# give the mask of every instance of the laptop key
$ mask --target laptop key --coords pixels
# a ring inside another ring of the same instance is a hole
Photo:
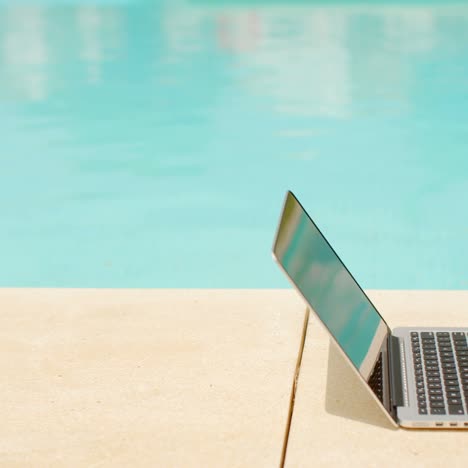
[[[442,401],[430,401],[430,407],[433,408],[443,408],[445,407],[445,403]]]
[[[428,414],[427,407],[422,407],[424,408],[419,408],[419,414],[423,415],[427,415]],[[445,414],[445,410],[444,413],[442,414]],[[432,414],[432,411],[431,412]]]
[[[462,405],[463,403],[461,399],[459,398],[449,398],[448,400],[448,404],[453,406],[454,405]]]
[[[428,386],[429,389],[440,389],[442,388],[440,383],[429,383]]]
[[[444,373],[443,377],[444,379],[444,381],[453,380],[457,380],[457,374],[455,373],[449,373],[451,374]]]
[[[459,347],[463,348],[466,343],[466,339],[464,338],[460,339],[454,339],[454,345],[455,347]]]
[[[458,385],[457,375],[445,376],[445,374],[443,378],[444,380],[445,386],[450,387],[448,386],[453,386]],[[447,383],[450,381],[451,382],[456,382],[452,384]]]
[[[436,348],[435,343],[433,344],[423,344],[423,350],[424,352],[436,350]]]
[[[443,403],[444,399],[443,395],[431,395],[429,399],[431,400],[429,401],[442,401]]]
[[[455,372],[456,366],[454,361],[442,361],[441,366],[442,370],[446,373],[451,372]]]
[[[454,386],[458,384],[458,380],[446,380],[445,383],[448,386]]]
[[[445,408],[431,408],[431,414],[434,415],[445,415],[446,413],[446,412]]]
[[[455,391],[455,392],[460,390],[460,389],[459,385],[451,385],[446,387],[446,391]]]
[[[455,358],[452,356],[442,356],[441,358],[441,362],[444,363],[453,363],[455,362]]]
[[[463,415],[464,413],[463,406],[461,405],[450,405],[449,408],[449,414],[456,415]]]
[[[426,360],[425,361],[426,366],[437,366],[439,361],[435,360],[428,359]]]

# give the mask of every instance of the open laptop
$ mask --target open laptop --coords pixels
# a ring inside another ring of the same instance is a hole
[[[294,195],[289,191],[286,196],[273,248],[274,257],[304,299],[323,324],[345,356],[394,425],[410,428],[468,429],[468,328],[442,328],[408,327],[391,330],[387,324]]]

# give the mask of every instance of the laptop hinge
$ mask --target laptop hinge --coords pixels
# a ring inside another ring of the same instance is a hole
[[[394,407],[404,406],[403,384],[402,375],[400,344],[400,338],[390,335],[389,338],[389,357],[390,391],[390,398],[391,406]]]

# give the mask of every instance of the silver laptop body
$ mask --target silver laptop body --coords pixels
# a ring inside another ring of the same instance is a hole
[[[294,195],[287,192],[273,247],[274,258],[327,330],[338,347],[394,425],[411,428],[468,429],[468,328],[448,328],[404,327],[391,330],[385,321]]]

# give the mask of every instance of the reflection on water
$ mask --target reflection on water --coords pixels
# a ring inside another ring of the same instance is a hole
[[[81,60],[86,63],[87,73],[87,78],[90,84],[100,82],[101,64],[104,60],[116,59],[118,51],[122,49],[119,11],[110,10],[108,9],[103,11],[94,6],[84,6],[79,8],[76,15],[77,31],[80,39],[79,54]],[[106,51],[110,51],[107,57],[106,56]],[[114,57],[111,52],[116,52]]]
[[[158,51],[165,59],[161,65],[210,51],[232,55],[233,65],[245,70],[247,77],[238,81],[252,92],[273,96],[280,109],[309,115],[346,116],[360,103],[354,102],[353,95],[363,99],[365,93],[388,92],[393,98],[401,92],[401,99],[408,98],[406,89],[414,71],[408,62],[419,55],[430,54],[440,41],[452,52],[466,49],[468,17],[468,8],[458,5],[357,7],[295,6],[291,7],[262,5],[255,7],[213,7],[178,1],[141,5],[137,2],[126,6],[104,2],[103,6],[80,4],[60,8],[44,2],[31,6],[18,5],[0,6],[2,12],[0,33],[2,48],[1,60],[4,73],[3,94],[10,95],[21,88],[25,99],[45,99],[48,95],[47,88],[55,73],[67,73],[66,64],[79,62],[79,73],[85,73],[89,83],[97,83],[103,62],[117,62],[126,53],[124,60],[131,62],[137,59],[158,63]],[[143,49],[131,50],[136,43],[143,45]],[[66,81],[64,85],[73,86],[74,82]]]
[[[0,6],[1,15],[0,20],[1,67],[4,71],[2,83],[2,97],[7,98],[15,97],[33,100],[44,100],[53,94],[53,84],[69,86],[74,83],[67,79],[68,66],[78,61],[80,65],[80,74],[85,69],[86,75],[90,83],[98,81],[102,62],[116,57],[106,56],[107,51],[121,51],[120,11],[115,8],[102,8],[88,5],[71,7],[64,9],[38,5],[30,6]]]
[[[180,1],[135,2],[36,2],[32,5],[0,2],[0,114],[4,127],[0,192],[5,228],[0,236],[0,254],[9,261],[0,284],[100,285],[271,286],[283,284],[265,254],[284,187],[296,188],[306,200],[310,199],[335,231],[344,251],[357,262],[366,286],[395,287],[467,287],[463,258],[454,260],[466,238],[466,221],[447,216],[447,203],[456,213],[466,192],[466,138],[468,74],[468,7],[444,2],[412,6],[386,4],[341,6],[260,4],[256,6]],[[79,258],[65,262],[72,246],[78,246]],[[363,257],[355,247],[372,246]],[[44,244],[57,252],[52,258],[45,253]],[[416,261],[408,264],[400,265],[408,256]],[[194,234],[189,241],[182,231]],[[264,208],[259,217],[255,205]]]
[[[0,56],[2,60],[1,67],[3,71],[2,90],[3,95],[13,94],[19,91],[26,99],[41,100],[46,97],[48,82],[51,78],[47,74],[47,65],[50,60],[50,50],[46,35],[46,21],[43,8],[35,6],[30,8],[22,7],[7,8],[2,17],[2,34],[1,38],[2,52]]]

